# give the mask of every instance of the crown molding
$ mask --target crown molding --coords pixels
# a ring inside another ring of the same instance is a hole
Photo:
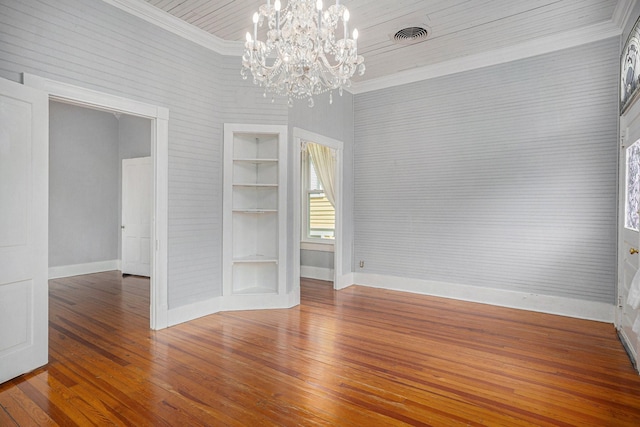
[[[613,24],[617,26],[620,30],[622,34],[627,25],[629,20],[631,17],[631,13],[634,9],[638,0],[619,0],[617,4],[613,14],[612,19]]]
[[[234,56],[241,56],[243,49],[243,42],[238,42],[226,41],[188,23],[174,16],[155,7],[143,0],[102,0],[102,1],[181,37],[223,55]]]
[[[390,75],[354,83],[348,90],[351,94],[359,94],[405,84],[504,63],[561,50],[621,35],[627,25],[638,0],[619,0],[610,21],[498,49],[462,57],[410,70],[403,71]],[[227,41],[219,38],[151,5],[143,0],[101,0],[104,2],[206,48],[223,55],[241,57],[244,44],[240,41]]]
[[[605,39],[620,36],[622,29],[613,20],[579,29],[547,37],[543,37],[519,44],[466,56],[410,70],[399,72],[395,74],[361,82],[355,82],[350,89],[351,93],[358,94],[443,76],[505,63],[553,52]]]

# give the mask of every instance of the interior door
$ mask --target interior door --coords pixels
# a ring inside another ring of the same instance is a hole
[[[151,245],[151,215],[152,193],[152,166],[151,157],[124,159],[122,165],[122,273],[150,277]]]
[[[633,325],[640,313],[640,309],[635,309],[627,303],[630,288],[640,266],[640,232],[640,108],[633,106],[621,119],[621,132],[622,140],[619,165],[620,189],[619,245],[618,296],[616,315],[616,324],[623,340],[632,358],[637,361],[640,348],[640,341],[637,333],[633,331]],[[636,280],[640,280],[639,276]]]
[[[43,92],[0,78],[0,383],[45,365],[48,361],[48,103],[48,95]]]

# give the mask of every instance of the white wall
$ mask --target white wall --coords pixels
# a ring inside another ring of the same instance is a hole
[[[411,279],[411,290],[445,294],[460,284],[468,291],[494,289],[602,303],[605,307],[613,303],[616,279],[617,86],[619,41],[618,37],[576,48],[355,96],[354,260],[358,274]],[[363,270],[357,267],[358,260],[366,261]]]

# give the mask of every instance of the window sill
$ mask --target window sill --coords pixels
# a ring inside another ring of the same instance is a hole
[[[334,242],[306,242],[302,241],[300,245],[300,250],[308,250],[328,252],[334,252]]]

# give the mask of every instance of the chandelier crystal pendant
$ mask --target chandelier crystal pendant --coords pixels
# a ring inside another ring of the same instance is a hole
[[[349,10],[338,0],[324,11],[322,0],[289,0],[283,8],[280,0],[273,1],[267,0],[253,16],[253,34],[247,32],[241,74],[245,80],[251,72],[255,83],[265,88],[264,97],[269,92],[288,97],[288,106],[293,106],[293,99],[307,98],[310,108],[314,105],[313,96],[337,89],[342,96],[343,87],[351,87],[351,78],[357,70],[363,76],[365,69],[364,58],[357,53],[357,44],[358,32],[355,28],[350,39],[348,30]],[[266,37],[264,41],[258,40],[258,28],[266,24]],[[330,93],[328,102],[332,103],[332,94]]]

